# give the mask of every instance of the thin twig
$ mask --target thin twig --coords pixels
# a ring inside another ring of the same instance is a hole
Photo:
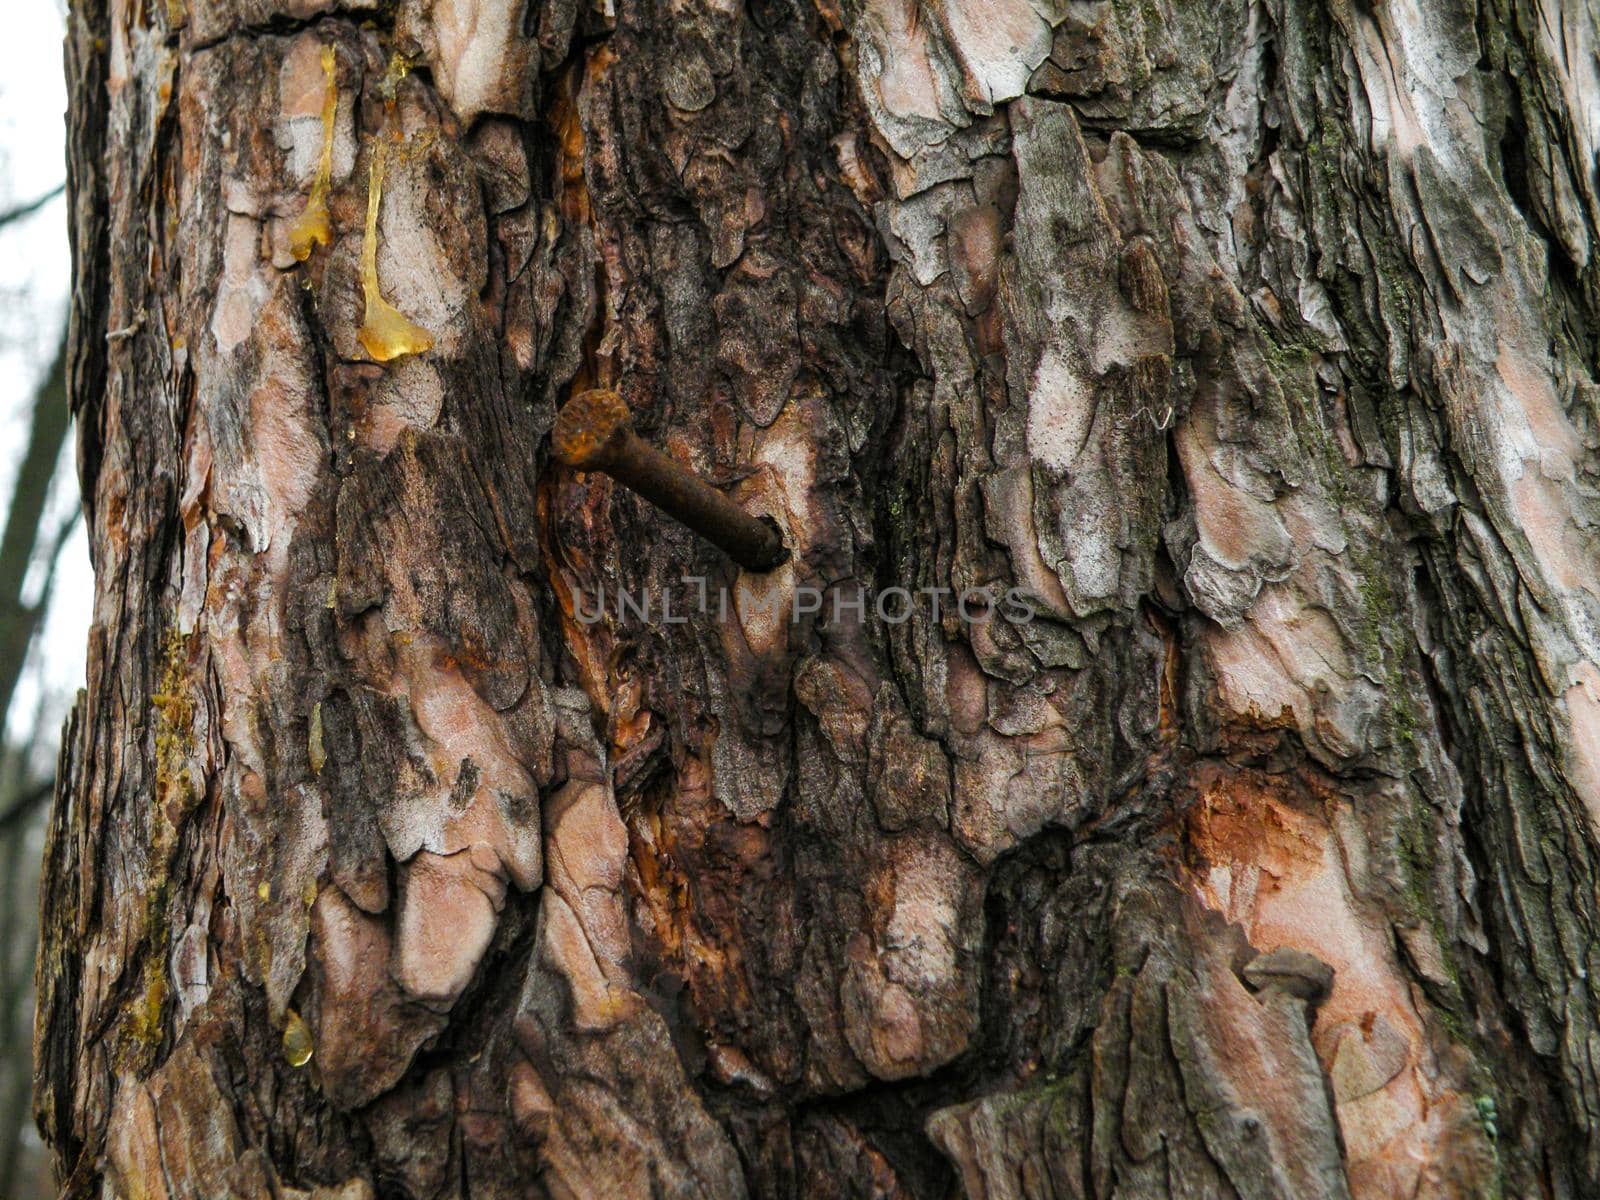
[[[38,211],[63,193],[65,186],[64,181],[42,195],[20,205],[0,213],[0,228],[27,217]]]

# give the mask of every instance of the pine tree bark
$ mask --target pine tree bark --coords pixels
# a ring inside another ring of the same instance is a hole
[[[1579,2],[1037,0],[761,0],[660,5],[622,0],[75,0],[68,43],[75,292],[68,373],[98,577],[87,689],[69,726],[46,858],[35,1107],[68,1197],[863,1196],[1576,1197],[1600,1193],[1600,446],[1597,11]],[[792,561],[750,576],[605,477],[566,470],[547,453],[554,412],[583,387],[620,390],[643,436],[782,526]],[[952,593],[1028,592],[1030,620],[968,618]],[[621,588],[658,606],[588,612]]]

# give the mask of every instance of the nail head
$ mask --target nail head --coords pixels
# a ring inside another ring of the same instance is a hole
[[[626,403],[618,392],[606,389],[590,389],[572,396],[558,412],[552,434],[552,447],[558,459],[568,466],[581,470],[595,469],[607,462],[622,440],[632,432],[631,416]]]

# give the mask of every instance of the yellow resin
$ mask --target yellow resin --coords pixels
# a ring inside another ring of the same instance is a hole
[[[325,77],[325,93],[322,112],[323,139],[320,158],[306,208],[290,232],[290,249],[296,260],[307,260],[316,244],[330,244],[332,232],[326,197],[330,188],[335,122],[338,94],[335,76],[336,63],[334,47],[329,43],[322,48],[321,62]]]
[[[308,756],[310,765],[315,775],[319,775],[326,760],[323,737],[323,728],[320,701],[314,707],[310,723],[308,742]]]
[[[362,253],[361,279],[365,301],[365,320],[357,334],[358,340],[374,361],[387,362],[407,354],[422,353],[433,346],[432,337],[426,330],[412,322],[381,297],[377,272],[377,226],[387,154],[387,141],[381,136],[375,145],[370,169],[368,203]]]
[[[313,1055],[313,1042],[311,1032],[302,1017],[295,1010],[291,1009],[287,1013],[287,1018],[282,1040],[282,1044],[286,1060],[293,1067],[302,1067],[310,1061]]]
[[[393,105],[396,98],[398,85],[410,73],[412,62],[406,55],[397,52],[392,55],[384,75],[379,83],[379,91],[387,105]]]

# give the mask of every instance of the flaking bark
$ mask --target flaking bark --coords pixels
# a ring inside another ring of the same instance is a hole
[[[1591,5],[992,0],[577,5],[572,0],[76,2],[67,42],[75,291],[67,367],[98,578],[87,692],[68,727],[45,867],[35,1106],[67,1196],[860,1196],[1577,1197],[1600,1192],[1600,1068],[1596,1062],[1600,674],[1595,13]],[[748,577],[632,495],[548,456],[555,410],[585,387],[619,388],[642,435],[783,527],[792,562]],[[1029,591],[1034,620],[970,622],[920,589]],[[686,624],[575,612],[602,589],[676,595]],[[898,586],[919,595],[908,622],[832,604]],[[694,612],[687,575],[736,589],[727,615]],[[327,241],[294,235],[312,194],[326,193]],[[414,329],[374,340],[374,294]],[[798,588],[828,591],[821,613],[784,615]]]

